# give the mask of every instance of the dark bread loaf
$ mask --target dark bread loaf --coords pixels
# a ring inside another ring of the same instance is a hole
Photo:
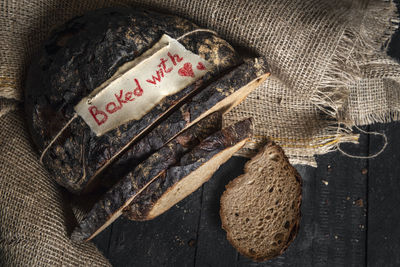
[[[251,136],[252,128],[249,120],[238,123],[220,132],[215,133],[208,137],[195,148],[193,153],[189,152],[189,156],[181,156],[189,149],[181,143],[188,143],[188,137],[196,136],[198,141],[198,135],[193,133],[200,130],[204,133],[204,126],[198,125],[211,116],[208,116],[185,131],[152,155],[146,160],[140,164],[110,190],[95,204],[91,210],[74,231],[72,235],[72,239],[77,240],[90,240],[109,225],[125,211],[132,210],[137,206],[129,207],[138,197],[143,201],[140,205],[146,205],[146,201],[153,198],[153,203],[162,196],[158,192],[165,193],[169,187],[173,188],[175,183],[186,176],[195,173],[197,169],[203,166],[206,161],[213,161],[214,168],[207,172],[203,173],[205,177],[197,177],[203,181],[211,177],[212,171],[226,160],[236,151],[242,147],[247,139]],[[162,209],[163,212],[188,194],[184,194],[171,200]],[[166,186],[158,187],[153,186],[149,192],[147,188],[159,179],[167,180]],[[185,165],[176,168],[180,163]],[[224,153],[224,149],[228,149],[228,153]],[[189,184],[194,181],[185,181]],[[196,188],[189,187],[194,191]],[[149,208],[148,205],[143,208]],[[193,144],[192,140],[189,143]]]
[[[228,184],[221,198],[221,205],[220,214],[223,228],[227,233],[227,239],[240,253],[256,261],[264,261],[282,254],[294,239],[298,231],[300,220],[301,188],[301,178],[297,171],[289,162],[282,149],[273,143],[268,143],[261,151],[246,164],[244,174],[236,178]]]
[[[40,154],[75,114],[74,107],[79,101],[112,77],[124,64],[137,58],[151,47],[165,34],[177,38],[198,28],[195,24],[181,18],[135,8],[124,7],[103,9],[87,13],[83,16],[73,19],[60,28],[53,32],[40,54],[30,67],[26,84],[25,104],[29,129]],[[101,136],[96,136],[81,117],[77,117],[62,133],[44,155],[43,162],[57,182],[73,192],[79,193],[102,171],[114,160],[116,155],[124,150],[133,141],[143,136],[157,123],[168,115],[167,111],[181,104],[181,100],[195,91],[199,90],[221,74],[241,62],[240,58],[229,44],[211,32],[196,32],[178,40],[184,47],[206,60],[212,67],[207,74],[177,93],[166,97],[139,120],[127,122]]]
[[[239,122],[216,133],[203,140],[200,144],[181,158],[178,164],[172,166],[156,180],[152,181],[150,185],[130,204],[129,209],[124,209],[124,215],[133,220],[151,220],[163,213],[187,196],[199,188],[201,185],[209,180],[218,168],[230,158],[240,149],[244,146],[245,142],[252,136],[252,123],[250,119]]]

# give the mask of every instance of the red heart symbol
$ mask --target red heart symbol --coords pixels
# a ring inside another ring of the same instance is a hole
[[[198,62],[197,69],[200,70],[204,70],[207,68],[200,62]]]
[[[192,67],[192,64],[190,63],[185,63],[183,67],[178,70],[178,74],[182,76],[186,76],[195,77]]]

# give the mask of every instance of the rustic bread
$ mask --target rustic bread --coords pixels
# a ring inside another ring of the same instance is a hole
[[[278,146],[271,142],[266,145],[261,151],[246,164],[245,173],[232,181],[226,186],[226,190],[221,197],[220,215],[223,229],[227,232],[227,239],[240,253],[256,261],[262,261],[270,259],[283,253],[295,237],[298,231],[300,219],[301,189],[301,178],[295,168],[291,166],[282,149]]]
[[[85,239],[95,235],[101,231],[121,215],[123,209],[127,207],[134,197],[144,189],[149,182],[161,175],[168,169],[168,167],[177,163],[185,152],[189,151],[193,147],[200,143],[203,139],[208,137],[211,134],[221,129],[222,117],[221,113],[216,112],[206,117],[178,135],[170,142],[154,153],[150,157],[140,164],[124,177],[114,186],[102,196],[100,200],[96,202],[85,218],[81,222],[79,226],[71,236],[75,239]]]
[[[198,32],[186,36],[178,41],[187,49],[198,55],[212,65],[207,74],[177,93],[164,98],[139,120],[132,120],[117,127],[101,136],[95,134],[80,116],[76,117],[61,134],[58,138],[55,138],[61,130],[75,115],[74,107],[80,100],[112,79],[128,63],[136,59],[155,44],[164,33],[176,38],[199,28],[195,24],[178,17],[131,7],[120,7],[97,10],[71,20],[54,31],[30,67],[26,84],[25,105],[28,125],[34,142],[41,154],[54,138],[56,143],[49,147],[43,158],[43,163],[58,183],[73,192],[80,193],[100,173],[107,168],[118,155],[128,148],[131,143],[142,137],[155,125],[168,116],[168,112],[176,106],[181,105],[184,98],[196,91],[201,89],[220,75],[240,63],[241,59],[232,47],[225,41],[211,32]]]
[[[148,170],[154,170],[160,167],[154,164],[165,156],[162,155],[163,150],[169,150],[172,154],[175,148],[171,147],[171,142],[149,157],[146,161],[141,164],[133,171],[130,171],[136,166],[135,155],[135,151],[145,151],[150,154],[157,145],[151,144],[162,144],[170,134],[180,128],[184,131],[197,123],[214,112],[219,112],[224,113],[228,111],[245,99],[248,94],[253,90],[269,76],[269,68],[264,58],[257,58],[247,61],[240,66],[210,85],[205,89],[199,93],[178,110],[174,112],[163,122],[159,125],[139,142],[125,152],[131,155],[125,158],[121,156],[121,161],[115,162],[128,169],[128,174],[121,179],[117,172],[117,179],[120,180],[93,208],[87,217],[76,230],[73,236],[76,239],[91,239],[116,219],[129,204],[134,199],[130,197],[138,193],[135,191],[145,189],[137,186],[132,187],[132,183],[138,183],[137,178],[142,176],[138,173],[141,169]],[[149,183],[162,174],[161,172],[156,174],[146,172],[146,177],[139,181],[142,186],[145,179]],[[128,167],[129,159],[133,159],[133,166]],[[176,141],[176,136],[170,138]],[[131,193],[132,188],[136,193]],[[181,134],[179,130],[177,134]],[[110,171],[110,175],[114,174]]]
[[[130,205],[124,212],[124,215],[133,220],[151,220],[163,213],[187,196],[196,190],[204,183],[210,179],[217,169],[238,151],[252,135],[252,121],[248,119],[239,122],[216,133],[203,140],[200,144],[181,158],[179,163],[171,167],[162,175],[151,183]]]

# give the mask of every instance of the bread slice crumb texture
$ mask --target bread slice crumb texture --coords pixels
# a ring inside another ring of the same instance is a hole
[[[221,205],[220,214],[223,228],[227,233],[227,238],[234,247],[242,254],[256,261],[264,261],[282,254],[297,234],[300,220],[301,188],[301,178],[295,168],[291,166],[282,149],[278,146],[271,142],[264,147],[261,151],[246,164],[245,173],[232,181],[226,186],[226,190],[221,197]]]
[[[247,140],[245,139],[240,142],[232,147],[226,149],[216,155],[208,161],[182,179],[175,185],[161,198],[156,202],[153,208],[149,213],[148,218],[152,219],[158,216],[166,211],[174,205],[190,194],[196,190],[204,183],[209,180],[212,176],[222,164],[226,162],[235,153],[244,145]]]

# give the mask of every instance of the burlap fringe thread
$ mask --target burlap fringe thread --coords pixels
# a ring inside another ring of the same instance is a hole
[[[379,122],[383,123],[400,120],[400,111],[395,111],[383,114],[368,114],[367,119],[363,118],[357,118],[353,122],[346,107],[350,92],[350,86],[362,78],[362,74],[358,63],[360,59],[366,59],[374,55],[379,47],[386,53],[393,34],[398,28],[398,13],[396,7],[392,3],[391,9],[386,1],[379,2],[375,1],[374,6],[369,9],[370,13],[363,18],[359,32],[354,29],[347,29],[344,33],[325,75],[320,84],[312,100],[315,105],[334,120],[337,121],[330,126],[329,132],[336,138],[328,136],[322,150],[323,153],[338,150],[344,155],[355,158],[370,158],[375,157],[383,151],[387,144],[387,138],[383,133],[366,132],[356,127],[360,132],[373,135],[382,135],[384,142],[382,149],[377,153],[368,157],[350,155],[340,149],[340,143],[350,142],[358,144],[359,134],[354,134],[352,128],[358,125],[365,125]],[[371,16],[383,18],[375,21],[376,32],[379,33],[379,29],[384,29],[382,36],[371,36],[363,27],[365,20],[370,20]],[[389,16],[373,16],[379,12],[384,12]]]
[[[339,43],[325,74],[312,98],[312,102],[332,120],[332,124],[328,126],[327,135],[314,138],[310,143],[310,147],[320,147],[318,154],[322,154],[337,150],[348,157],[364,159],[376,157],[383,152],[387,144],[386,134],[373,132],[366,132],[355,126],[376,123],[384,123],[400,120],[400,111],[394,111],[383,114],[374,113],[368,114],[366,118],[359,118],[351,119],[347,107],[350,91],[350,86],[360,80],[362,75],[358,62],[361,59],[368,58],[376,53],[379,46],[386,53],[393,34],[399,27],[398,13],[393,3],[389,8],[388,1],[374,2],[375,6],[370,8],[370,16],[365,16],[363,22],[371,18],[371,16],[383,18],[375,23],[377,32],[381,29],[385,29],[382,36],[371,37],[370,33],[364,30],[361,22],[361,29],[358,33],[355,28],[346,29]],[[368,156],[361,156],[351,155],[341,149],[340,144],[349,142],[358,144],[359,134],[353,133],[353,127],[365,134],[377,135],[381,136],[384,142],[382,147],[376,154]],[[374,12],[384,12],[390,16],[374,16]]]

